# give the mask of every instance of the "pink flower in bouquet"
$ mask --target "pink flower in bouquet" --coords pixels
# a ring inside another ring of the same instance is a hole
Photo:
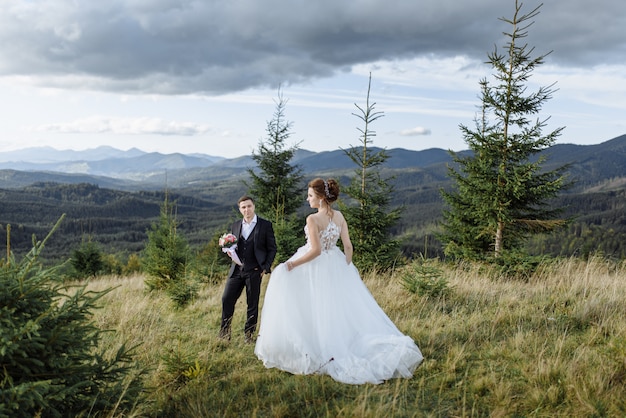
[[[236,252],[237,238],[234,234],[230,233],[226,233],[220,237],[218,243],[222,249],[222,252],[226,253],[233,261],[235,263],[241,266],[243,265],[238,256]]]
[[[218,243],[220,247],[225,248],[230,248],[236,245],[237,243],[237,239],[235,235],[231,233],[227,233],[227,234],[222,235],[219,239]]]

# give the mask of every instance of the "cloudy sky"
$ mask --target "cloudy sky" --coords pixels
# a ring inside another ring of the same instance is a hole
[[[266,123],[272,119],[279,85],[287,102],[285,117],[292,123],[291,143],[315,152],[359,145],[358,105],[364,108],[369,74],[372,78],[371,100],[384,116],[374,123],[374,146],[420,150],[429,148],[466,149],[458,125],[472,126],[477,111],[480,79],[491,75],[486,55],[506,42],[502,33],[511,28],[499,18],[512,18],[516,0],[204,0],[0,0],[0,152],[36,146],[81,150],[106,145],[122,149],[136,147],[145,151],[199,153],[228,157],[249,154],[265,136]],[[544,132],[565,126],[558,143],[596,144],[626,133],[626,2],[617,0],[546,0],[524,41],[535,48],[534,56],[552,51],[528,83],[529,91],[556,83],[556,91],[539,116],[551,118]],[[521,13],[528,13],[541,4],[537,0],[524,1]]]

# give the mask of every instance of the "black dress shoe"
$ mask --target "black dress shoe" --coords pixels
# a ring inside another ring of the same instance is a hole
[[[231,334],[230,329],[220,329],[218,336],[218,338],[219,338],[226,341],[230,341],[231,337]]]

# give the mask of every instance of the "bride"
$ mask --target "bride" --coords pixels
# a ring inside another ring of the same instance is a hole
[[[347,223],[341,212],[330,207],[340,194],[336,180],[316,178],[309,183],[307,203],[318,211],[308,216],[304,230],[307,241],[289,260],[274,269],[266,291],[255,353],[266,367],[279,369],[295,374],[327,374],[337,381],[350,384],[379,383],[391,378],[402,377],[409,378],[424,358],[413,340],[400,332],[379,306],[363,282],[352,261],[353,248],[350,241]],[[336,244],[341,237],[344,253]]]

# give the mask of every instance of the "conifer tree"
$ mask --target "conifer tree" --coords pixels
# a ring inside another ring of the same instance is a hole
[[[449,175],[455,182],[456,190],[441,192],[449,208],[444,213],[444,231],[441,236],[446,254],[457,257],[477,259],[493,256],[497,258],[506,250],[519,249],[529,234],[549,231],[565,223],[556,217],[558,211],[549,208],[547,204],[565,185],[565,166],[552,170],[542,169],[546,159],[540,152],[553,145],[563,128],[559,128],[545,135],[541,134],[549,119],[531,121],[528,117],[539,113],[544,102],[552,97],[554,84],[527,94],[526,84],[535,68],[543,63],[547,54],[531,57],[533,49],[523,43],[532,20],[539,12],[539,6],[527,14],[521,14],[521,5],[516,1],[513,19],[500,18],[512,28],[503,34],[508,38],[503,55],[497,49],[488,56],[495,80],[491,84],[486,78],[480,81],[482,106],[480,118],[476,118],[474,130],[462,125],[460,129],[471,151],[469,156],[451,152],[458,169],[450,166]]]
[[[286,120],[285,111],[287,102],[279,88],[275,111],[272,119],[268,121],[266,129],[267,135],[266,139],[259,142],[258,150],[252,154],[252,158],[257,164],[259,172],[252,169],[247,169],[252,181],[249,192],[255,197],[255,203],[257,211],[275,222],[294,213],[302,204],[303,199],[300,193],[303,179],[300,166],[290,164],[298,148],[297,144],[288,148],[286,143],[291,135],[292,123]]]
[[[359,269],[366,270],[378,269],[383,271],[391,268],[400,256],[400,249],[399,242],[391,237],[390,230],[400,218],[401,208],[389,209],[390,201],[394,190],[390,182],[391,178],[382,178],[381,173],[381,166],[388,160],[389,156],[384,149],[376,151],[370,147],[376,134],[370,125],[375,121],[383,116],[383,112],[375,111],[375,102],[370,103],[371,76],[370,74],[365,108],[355,104],[360,113],[352,113],[363,122],[363,128],[359,128],[361,145],[344,150],[345,154],[356,164],[355,174],[350,183],[343,191],[348,196],[357,203],[352,207],[342,200],[340,207],[351,229],[351,237],[354,247],[354,263]]]
[[[185,239],[178,231],[178,223],[175,213],[175,206],[169,200],[167,192],[160,210],[159,222],[152,225],[148,235],[148,242],[143,252],[141,261],[143,270],[148,276],[145,282],[149,290],[165,290],[173,301],[179,306],[184,306],[195,294],[197,290],[187,276],[187,271],[190,255],[189,245]]]
[[[103,270],[104,266],[103,256],[99,246],[94,242],[90,240],[82,243],[80,247],[73,251],[71,261],[75,274],[77,278],[84,278],[95,277]]]
[[[39,256],[47,240],[61,222],[62,217],[44,241],[36,242],[33,238],[33,248],[19,263],[11,256],[0,268],[0,417],[51,417],[112,416],[112,411],[120,415],[131,409],[141,392],[140,372],[132,358],[133,352],[122,345],[114,356],[105,355],[98,345],[104,332],[95,326],[91,318],[94,309],[98,308],[99,299],[111,290],[99,292],[87,291],[84,285],[71,286],[63,283],[60,271],[62,266],[44,267],[39,260]]]
[[[249,192],[255,199],[256,211],[271,221],[274,227],[278,250],[275,262],[281,262],[291,255],[302,244],[302,240],[300,231],[302,222],[296,216],[297,209],[302,206],[305,199],[302,192],[302,169],[297,165],[292,165],[291,162],[298,147],[297,143],[289,148],[286,143],[291,135],[292,123],[286,120],[285,111],[287,102],[279,88],[275,111],[272,119],[266,123],[267,138],[259,143],[258,151],[252,153],[252,158],[257,164],[258,170],[247,169],[252,181],[249,185]]]

